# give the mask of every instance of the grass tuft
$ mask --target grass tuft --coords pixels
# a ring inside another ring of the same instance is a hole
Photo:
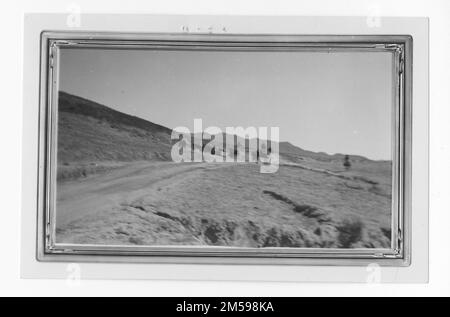
[[[362,240],[363,236],[364,224],[358,217],[354,217],[352,218],[348,218],[343,221],[337,228],[339,233],[338,238],[340,247],[345,248],[351,248],[353,244],[354,244]]]

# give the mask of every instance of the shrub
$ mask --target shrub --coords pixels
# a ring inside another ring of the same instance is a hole
[[[358,218],[346,218],[337,228],[339,232],[338,239],[340,246],[344,248],[351,248],[353,244],[361,240],[363,235],[364,223]]]

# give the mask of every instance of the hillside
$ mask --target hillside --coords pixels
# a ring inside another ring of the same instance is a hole
[[[67,243],[134,245],[208,245],[262,247],[285,247],[362,248],[389,247],[391,238],[391,162],[370,160],[359,156],[350,156],[351,168],[343,167],[343,154],[331,155],[304,150],[287,142],[280,142],[280,168],[276,174],[261,174],[259,164],[219,163],[173,164],[170,156],[171,146],[170,129],[118,111],[85,99],[61,92],[58,116],[58,140],[57,241]]]
[[[110,162],[119,161],[124,162],[142,160],[161,160],[166,161],[170,159],[170,129],[150,122],[115,110],[92,101],[62,92],[60,92],[59,99],[58,126],[58,162],[64,165],[76,163],[94,163],[106,161]]]
[[[165,161],[170,160],[171,139],[170,141],[171,129],[151,122],[138,117],[129,115],[92,101],[61,91],[59,95],[58,130],[58,159],[59,163],[83,162],[88,163],[106,161],[126,161],[148,160]],[[289,160],[301,160],[305,158],[326,162],[342,160],[344,155],[340,154],[331,155],[304,150],[288,142],[280,142],[279,147],[280,155]],[[368,159],[361,156],[351,155],[351,161],[363,161]],[[248,147],[248,141],[244,141],[237,136],[237,142],[244,142]]]
[[[69,94],[65,92],[60,92],[59,97],[58,126],[58,179],[73,179],[108,170],[138,161],[171,161],[171,129],[151,122],[113,109],[90,100]],[[305,164],[309,167],[319,169],[330,169],[334,171],[342,172],[343,154],[330,155],[325,153],[318,153],[302,149],[288,142],[279,142],[280,163]],[[359,175],[376,178],[378,182],[383,183],[388,180],[391,166],[391,162],[372,161],[361,156],[350,155],[354,170],[359,168]],[[240,137],[234,136],[236,143],[245,144],[247,149],[249,142]],[[223,152],[220,148],[218,153]],[[208,141],[204,140],[204,144]]]

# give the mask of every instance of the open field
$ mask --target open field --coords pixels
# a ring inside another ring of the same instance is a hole
[[[291,166],[281,166],[277,174],[260,174],[258,164],[244,163],[210,164],[201,163],[141,162],[81,180],[62,182],[58,188],[57,242],[70,243],[109,244],[215,245],[260,247],[278,246],[297,247],[388,247],[390,242],[390,204],[389,193],[366,181],[350,176],[341,177]]]

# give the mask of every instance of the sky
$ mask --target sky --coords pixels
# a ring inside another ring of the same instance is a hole
[[[59,90],[92,100],[125,113],[131,114],[172,129],[181,125],[193,130],[194,118],[203,119],[203,127],[216,126],[224,130],[228,127],[279,127],[280,141],[287,141],[306,150],[359,155],[374,159],[391,160],[391,120],[393,99],[392,78],[392,54],[387,52],[293,52],[189,51],[149,50],[63,48],[60,53]]]

